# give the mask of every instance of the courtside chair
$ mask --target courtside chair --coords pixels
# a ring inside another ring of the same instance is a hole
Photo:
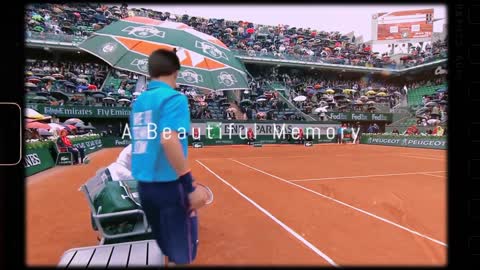
[[[97,228],[100,238],[100,242],[101,246],[105,241],[135,236],[139,236],[147,234],[151,232],[151,229],[147,221],[144,211],[140,209],[129,210],[125,211],[110,213],[98,214],[101,210],[101,206],[99,209],[95,209],[94,200],[99,193],[104,189],[108,180],[100,175],[96,175],[96,176],[88,180],[85,184],[80,187],[79,191],[82,191],[85,195],[91,212],[91,216],[93,220],[93,224]],[[113,219],[123,219],[127,220],[132,218],[137,218],[137,220],[132,231],[125,233],[112,234],[108,233],[102,225],[103,223]]]
[[[60,147],[55,141],[54,144],[54,148],[56,152],[56,160],[55,164],[58,165],[73,165],[74,162],[72,153],[68,151],[67,147]],[[69,158],[70,161],[67,163],[62,163],[59,161],[63,161],[63,157],[65,157]]]

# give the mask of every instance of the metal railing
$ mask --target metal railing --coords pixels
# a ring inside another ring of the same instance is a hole
[[[279,95],[279,99],[286,103],[287,103],[288,107],[293,109],[307,121],[315,121],[314,117],[305,113],[292,103],[288,98],[283,96],[284,95]],[[266,83],[270,89],[274,90],[273,86],[268,82],[266,82]]]

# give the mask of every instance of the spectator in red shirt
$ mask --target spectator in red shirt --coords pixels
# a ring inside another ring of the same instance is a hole
[[[61,148],[66,148],[69,153],[70,151],[73,155],[73,160],[74,164],[83,163],[85,158],[84,149],[80,147],[74,147],[70,139],[67,137],[68,131],[64,129],[64,130],[61,131],[60,136],[57,140],[57,145]],[[80,161],[79,158],[79,154],[80,156]]]
[[[253,143],[255,140],[254,134],[252,128],[248,128],[247,133],[247,142],[249,145]]]
[[[419,131],[416,124],[415,124],[411,126],[407,129],[406,134],[409,135],[415,135],[419,134]]]
[[[302,128],[299,128],[298,140],[303,144],[304,142],[304,133]]]
[[[200,142],[200,138],[199,129],[197,128],[193,128],[193,142]]]

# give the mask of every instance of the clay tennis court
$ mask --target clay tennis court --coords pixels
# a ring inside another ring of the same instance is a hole
[[[313,147],[294,145],[265,145],[261,148],[242,146],[216,146],[190,150],[190,162],[195,178],[210,187],[215,195],[214,204],[200,210],[199,249],[195,265],[335,265],[342,266],[365,265],[445,265],[447,261],[447,205],[446,201],[447,167],[446,151],[366,145],[350,145],[320,144]],[[108,165],[115,160],[122,148],[111,148],[92,153],[90,165],[57,167],[27,178],[27,218],[26,257],[28,265],[56,265],[66,249],[97,244],[96,234],[91,228],[88,205],[78,188],[99,169]]]

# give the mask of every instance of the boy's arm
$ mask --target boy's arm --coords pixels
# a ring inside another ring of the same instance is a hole
[[[188,162],[188,161],[184,155],[183,149],[180,141],[179,136],[187,136],[190,126],[190,116],[188,108],[188,102],[185,96],[181,95],[176,95],[167,101],[165,111],[168,112],[168,116],[165,116],[159,126],[159,134],[161,137],[160,141],[165,153],[167,159],[176,172],[179,180],[183,182],[187,183],[186,189],[189,194],[190,207],[194,209],[199,208],[205,204],[207,200],[200,191],[195,192],[194,182]],[[172,131],[167,133],[167,128],[168,128]]]
[[[162,132],[161,143],[163,148],[166,156],[169,162],[176,172],[178,177],[179,177],[191,171],[188,165],[188,161],[184,158],[182,146],[178,137],[178,132],[173,131],[169,136],[165,136]]]

